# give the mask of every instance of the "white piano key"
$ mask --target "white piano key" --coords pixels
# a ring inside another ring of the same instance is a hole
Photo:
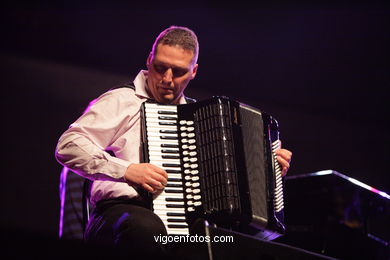
[[[146,124],[148,127],[148,124],[157,123],[157,124],[162,123],[174,123],[177,121],[175,120],[163,119],[151,117],[149,118],[146,119]]]
[[[168,173],[168,178],[174,178],[181,179],[182,178],[181,174],[172,173]]]
[[[155,129],[156,128],[162,129],[173,130],[177,129],[177,126],[175,125],[162,125],[158,123],[160,122],[146,122],[147,129],[151,128]],[[170,121],[171,123],[175,121]]]
[[[177,105],[166,105],[155,103],[145,103],[145,108],[148,109],[166,110],[177,110]]]
[[[163,163],[167,163],[180,164],[180,159],[163,159],[161,156],[157,155],[150,155],[149,153],[149,160],[154,162],[155,163],[159,163],[159,162]]]
[[[184,229],[175,229],[167,228],[167,233],[170,235],[185,235],[189,234],[189,230],[188,228]]]
[[[170,216],[163,215],[159,216],[161,220],[166,221],[169,219],[175,219],[182,220],[186,220],[185,216]],[[187,222],[178,222],[176,223],[181,223],[185,224]],[[176,222],[171,222],[174,223]]]
[[[173,201],[166,201],[165,199],[163,200],[155,200],[153,201],[153,205],[165,205],[169,204],[174,205],[184,205],[184,201],[179,202]]]
[[[168,133],[152,132],[148,131],[147,135],[149,140],[150,137],[176,137],[174,138],[178,137],[178,135],[173,133]],[[167,140],[165,139],[159,139],[162,140]]]
[[[163,192],[157,196],[153,201],[158,200],[164,199],[165,201],[165,198],[174,198],[183,199],[184,197],[183,193],[168,193],[168,194]]]
[[[152,142],[148,142],[148,148],[151,149],[159,148],[162,149],[169,148],[167,147],[166,147],[161,146],[165,144],[168,145],[173,145],[177,146],[178,149],[180,147],[176,144],[170,144],[159,141],[150,141]],[[172,147],[170,148],[168,149],[177,149]]]
[[[185,210],[185,208],[169,208],[165,206],[167,205],[159,204],[154,204],[153,202],[153,208],[155,211],[158,210],[166,210],[168,212],[184,212]]]
[[[166,148],[159,146],[149,146],[149,154],[168,154],[172,153],[173,154],[177,154],[181,151],[180,150],[172,148]],[[163,152],[164,150],[164,153]]]
[[[172,144],[179,144],[178,140],[160,139],[162,138],[158,137],[153,136],[148,138],[148,144],[149,142],[149,141],[156,142],[160,142],[161,145],[161,143]]]

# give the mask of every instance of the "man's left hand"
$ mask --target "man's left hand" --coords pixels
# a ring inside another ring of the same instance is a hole
[[[278,162],[279,162],[282,169],[282,176],[285,176],[287,173],[288,169],[289,169],[292,156],[292,152],[286,149],[279,149],[274,152],[276,153]]]

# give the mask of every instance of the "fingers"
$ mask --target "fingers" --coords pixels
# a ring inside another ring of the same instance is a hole
[[[282,169],[282,176],[285,176],[290,166],[292,155],[292,154],[289,150],[283,149],[279,149],[275,151],[275,152],[277,156],[277,159]]]
[[[150,167],[157,173],[161,175],[166,179],[168,178],[168,176],[167,172],[163,169],[159,167],[152,164],[149,164]]]
[[[146,190],[150,192],[155,192],[159,190],[163,190],[167,183],[167,179],[168,175],[167,175],[166,171],[154,165],[147,163],[143,163],[139,164],[132,164],[128,167],[124,177],[129,182],[140,186]]]

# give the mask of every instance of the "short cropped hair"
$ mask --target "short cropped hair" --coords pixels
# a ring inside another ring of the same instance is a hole
[[[173,46],[178,46],[186,50],[192,51],[194,55],[192,60],[194,64],[197,62],[199,51],[199,45],[197,37],[195,33],[190,29],[186,27],[178,26],[171,26],[160,33],[154,42],[152,50],[153,56],[155,56],[157,51],[157,47],[159,44]]]

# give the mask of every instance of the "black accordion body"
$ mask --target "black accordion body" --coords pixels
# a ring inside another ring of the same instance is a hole
[[[283,183],[280,166],[277,162],[274,152],[280,145],[277,121],[262,111],[225,97],[216,97],[190,104],[178,105],[167,105],[145,102],[141,109],[141,128],[143,161],[151,163],[165,169],[168,174],[168,182],[165,190],[153,198],[153,210],[163,221],[169,234],[189,234],[191,226],[197,219],[204,219],[218,226],[247,233],[269,239],[273,239],[283,234],[285,230],[284,224]]]

